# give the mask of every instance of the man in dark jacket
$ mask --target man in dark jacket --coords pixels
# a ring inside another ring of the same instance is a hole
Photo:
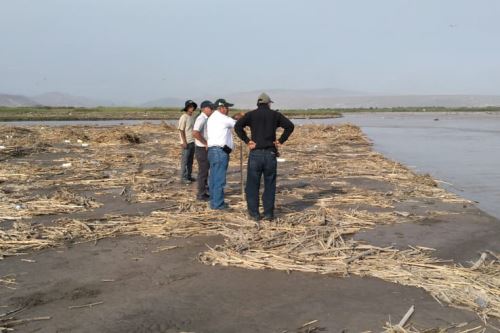
[[[286,141],[293,131],[294,127],[293,123],[281,113],[270,109],[270,104],[273,102],[267,94],[263,93],[258,98],[257,104],[258,108],[245,114],[241,119],[236,122],[234,129],[239,138],[245,142],[250,150],[248,162],[247,181],[245,190],[248,210],[250,217],[258,222],[261,217],[259,210],[259,192],[261,176],[264,175],[264,192],[262,197],[264,212],[264,218],[271,221],[274,217],[274,210],[276,186],[277,160],[277,148]],[[283,128],[284,132],[278,140],[276,140],[276,131],[279,127]],[[245,130],[247,126],[251,129],[251,140],[248,136]]]

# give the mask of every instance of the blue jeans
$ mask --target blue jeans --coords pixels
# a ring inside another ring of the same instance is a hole
[[[249,155],[248,164],[246,190],[245,188],[248,211],[250,215],[255,217],[259,216],[259,192],[261,177],[264,176],[264,190],[262,198],[265,217],[274,217],[274,212],[276,185],[277,163],[275,150],[252,150]]]
[[[210,204],[210,208],[215,209],[225,209],[224,196],[224,188],[226,184],[226,175],[228,167],[229,159],[229,155],[221,149],[223,148],[215,147],[209,147],[208,152],[208,158],[210,166],[209,182]]]

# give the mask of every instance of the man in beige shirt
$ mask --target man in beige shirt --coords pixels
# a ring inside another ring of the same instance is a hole
[[[193,135],[193,128],[195,117],[193,114],[197,107],[197,105],[193,100],[189,100],[185,102],[185,107],[181,110],[184,112],[180,118],[178,124],[178,128],[180,136],[180,141],[182,149],[181,158],[181,182],[188,184],[196,180],[192,176],[192,171],[194,156],[195,149],[195,145]]]

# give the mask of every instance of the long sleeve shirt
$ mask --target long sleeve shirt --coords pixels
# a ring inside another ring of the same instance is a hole
[[[266,149],[275,147],[274,143],[276,140],[276,132],[277,128],[283,128],[284,131],[278,141],[283,144],[290,136],[294,129],[294,124],[289,119],[279,112],[270,109],[268,105],[260,104],[257,109],[247,113],[237,121],[234,128],[236,133],[240,139],[247,143],[250,141],[250,139],[245,131],[245,127],[249,127],[251,131],[251,138],[256,144],[256,149]]]

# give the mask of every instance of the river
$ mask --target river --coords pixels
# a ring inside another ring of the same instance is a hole
[[[421,173],[429,173],[434,177],[443,181],[442,186],[466,198],[477,202],[478,208],[500,219],[500,113],[346,113],[342,119],[316,120],[308,120],[307,123],[352,123],[361,127],[374,144],[374,148],[385,155],[406,165]],[[298,119],[298,123],[306,122]]]

